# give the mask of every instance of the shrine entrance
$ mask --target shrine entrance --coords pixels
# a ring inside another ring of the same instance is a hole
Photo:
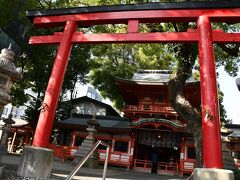
[[[204,167],[209,168],[222,168],[222,157],[220,131],[219,112],[217,92],[215,65],[213,47],[213,43],[240,43],[240,33],[226,33],[221,30],[211,30],[211,22],[218,22],[235,23],[240,22],[240,2],[236,1],[225,1],[218,3],[214,2],[199,2],[169,3],[156,3],[132,5],[107,6],[97,7],[86,7],[63,9],[57,9],[34,11],[28,11],[27,16],[32,19],[35,26],[43,28],[60,26],[65,28],[63,32],[57,32],[52,35],[38,36],[31,36],[29,44],[58,44],[59,46],[52,72],[45,95],[34,138],[33,146],[40,147],[47,147],[49,143],[54,118],[65,70],[66,70],[67,62],[71,49],[73,43],[96,43],[100,44],[105,43],[198,43],[201,84],[203,145],[203,151]],[[143,33],[139,32],[139,23],[163,23],[165,22],[193,22],[197,24],[197,29],[191,29],[186,32],[149,32]],[[84,28],[101,24],[126,24],[126,33],[116,34],[88,34],[78,28]]]
[[[152,161],[152,159],[151,155],[155,149],[159,154],[158,161],[165,162],[169,162],[174,159],[174,162],[178,160],[180,156],[180,145],[181,137],[180,139],[181,134],[173,131],[163,131],[151,129],[149,130],[143,130],[139,129],[137,133],[137,137],[136,152],[135,158],[138,159],[144,159]]]
[[[146,125],[148,126],[143,126],[135,130],[135,134],[136,140],[134,158],[134,163],[133,168],[136,170],[155,173],[159,173],[160,174],[164,172],[171,172],[179,175],[180,169],[180,160],[181,140],[183,136],[183,132],[178,132],[170,128],[165,126],[160,126],[158,130],[153,126]],[[152,172],[155,167],[153,167],[155,161],[156,163],[156,172]]]

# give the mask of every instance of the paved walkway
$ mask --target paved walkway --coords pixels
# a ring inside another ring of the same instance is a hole
[[[170,176],[154,174],[144,173],[139,172],[129,171],[125,168],[113,167],[109,166],[107,171],[106,180],[182,180],[187,178],[182,178],[178,176]],[[70,162],[64,162],[60,160],[56,159],[54,159],[51,178],[45,179],[43,180],[62,180],[66,179],[66,178],[74,168],[77,165]],[[101,180],[102,178],[103,170],[103,166],[101,166],[97,169],[93,169],[87,168],[82,167],[79,171],[76,176],[73,177],[73,180]],[[2,162],[1,164],[6,166],[6,169],[5,176],[4,180],[24,180],[24,178],[22,178],[16,176],[16,174],[18,166],[18,158],[12,159],[11,160],[12,156],[9,156],[5,159],[9,159],[8,160],[7,164]],[[31,180],[35,180],[35,178],[25,178],[26,179]],[[37,180],[42,180],[38,178]]]
[[[106,180],[182,180],[187,178],[173,177],[175,176],[168,176],[152,174],[141,173],[129,172],[119,172],[121,171],[112,174],[110,173],[107,173]],[[102,175],[95,175],[88,173],[78,173],[77,175],[72,178],[75,180],[102,180]],[[53,177],[64,179],[65,176],[65,179],[67,175],[63,173],[53,173]]]
[[[111,169],[111,166],[108,171],[106,176],[106,180],[182,180],[187,178],[183,178],[176,176],[169,176],[154,174],[143,173],[130,171],[114,170]],[[101,173],[98,169],[89,169],[83,168],[85,169],[80,169],[76,176],[73,177],[74,180],[102,180],[102,170]],[[53,177],[60,179],[65,179],[69,173],[57,171],[53,171],[52,176]],[[99,171],[99,172],[96,173],[96,171]]]
[[[187,178],[183,178],[176,176],[169,176],[154,174],[143,173],[130,171],[126,171],[126,169],[117,168],[109,167],[107,172],[106,179],[107,180],[182,180]],[[102,169],[97,169],[81,168],[77,174],[71,179],[76,180],[102,180]],[[23,180],[23,178],[17,177],[16,174],[17,170],[17,166],[11,166],[7,165],[6,167],[6,171],[4,180]],[[53,169],[52,172],[51,178],[47,179],[43,179],[46,180],[64,180],[70,173],[70,171],[56,170]],[[30,180],[29,178],[25,178],[29,180]],[[31,179],[31,180],[35,180],[33,179]],[[41,179],[36,179],[39,180]]]
[[[106,180],[111,180],[160,180],[182,180],[187,178],[182,178],[178,176],[170,176],[154,174],[145,173],[130,171],[132,170],[128,171],[127,170],[126,168],[114,167],[109,166],[107,170]],[[91,169],[82,167],[77,174],[73,179],[76,180],[101,180],[102,178],[103,170],[103,166],[99,167],[101,168],[95,169]],[[53,166],[52,175],[55,177],[64,179],[64,177],[66,178],[68,174],[69,175],[71,171],[76,165],[70,162],[63,162],[55,160]]]

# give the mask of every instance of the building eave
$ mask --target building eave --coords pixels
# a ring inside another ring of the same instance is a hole
[[[186,127],[184,124],[183,124],[179,122],[175,122],[167,119],[157,118],[142,118],[135,122],[130,123],[130,125],[132,128],[137,127],[144,126],[145,124],[154,123],[158,123],[162,125],[166,125],[166,126],[170,127],[175,130],[181,130],[181,131],[187,128]]]
[[[236,1],[221,1],[221,3],[216,3],[215,1],[212,1],[208,2],[186,2],[164,3],[163,2],[157,3],[143,3],[135,4],[119,5],[97,6],[84,7],[64,8],[55,9],[39,10],[27,10],[26,12],[26,16],[32,20],[35,17],[47,16],[68,15],[80,14],[87,13],[108,12],[130,11],[154,10],[181,9],[209,9],[230,8],[239,8],[240,6],[240,2]]]
[[[164,86],[168,85],[169,81],[167,82],[152,81],[138,80],[133,80],[125,79],[117,77],[116,76],[115,81],[118,83],[125,84],[140,85],[148,85],[159,86],[163,85]],[[186,82],[186,85],[193,85],[201,83],[199,82],[201,81],[196,81],[194,82]]]

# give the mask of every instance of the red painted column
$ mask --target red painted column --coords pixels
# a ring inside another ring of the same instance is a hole
[[[200,77],[201,79],[201,90],[202,112],[202,122],[203,144],[203,162],[205,168],[222,168],[222,155],[221,140],[220,129],[219,110],[217,89],[215,65],[213,44],[212,37],[211,23],[208,16],[200,16],[198,19],[199,45],[198,43],[199,49]]]
[[[51,134],[56,109],[60,93],[66,69],[69,56],[71,51],[72,45],[71,40],[72,42],[72,37],[77,27],[77,23],[73,21],[67,21],[64,30],[64,34],[59,46],[57,54],[54,63],[51,75],[48,84],[43,103],[35,133],[33,142],[33,146],[42,147],[47,147],[48,145]]]
[[[75,145],[76,138],[76,134],[75,131],[71,134],[72,136],[71,147],[74,147]]]

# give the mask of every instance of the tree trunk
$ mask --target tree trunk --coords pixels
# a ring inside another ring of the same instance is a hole
[[[187,101],[183,95],[183,91],[184,83],[176,77],[174,79],[170,80],[169,85],[169,95],[170,101],[175,110],[187,123],[187,131],[191,133],[193,136],[195,145],[196,153],[196,159],[197,167],[202,167],[202,136],[201,121],[201,117],[199,112],[191,106],[191,104]]]
[[[191,53],[194,52],[190,50],[194,48],[192,48],[191,45],[187,45],[183,44],[185,45],[180,45],[179,51],[181,52],[178,60],[179,62],[177,71],[175,75],[169,82],[168,93],[169,91],[169,99],[174,109],[180,116],[182,118],[186,121],[187,125],[187,131],[193,135],[195,145],[196,153],[196,157],[197,167],[202,167],[202,137],[201,118],[201,114],[197,109],[193,107],[190,103],[184,96],[184,86],[186,81],[192,74],[192,69],[196,58],[194,54]]]
[[[201,125],[195,125],[192,129],[193,132],[192,132],[194,140],[195,145],[196,157],[196,166],[200,168],[203,167],[202,149],[202,130]],[[198,124],[197,121],[196,124]]]

